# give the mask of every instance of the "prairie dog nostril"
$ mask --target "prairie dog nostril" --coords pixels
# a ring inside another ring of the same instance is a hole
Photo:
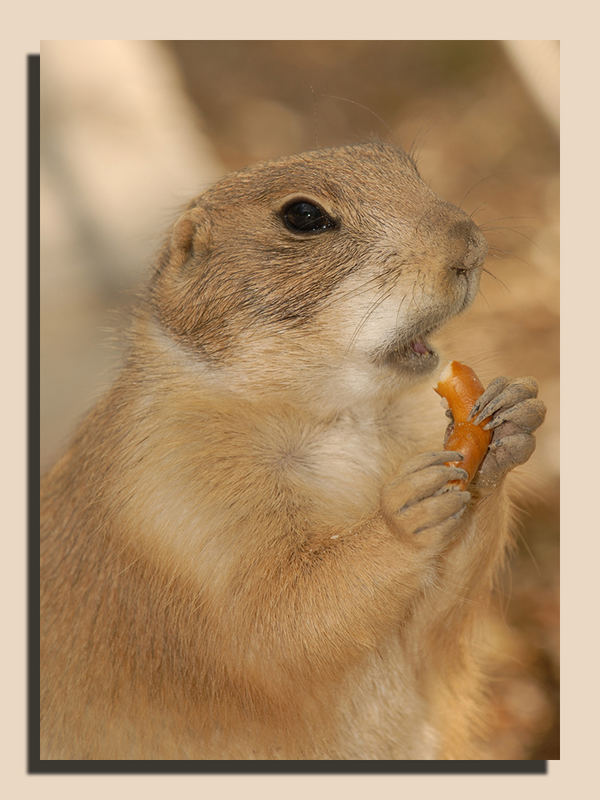
[[[460,274],[465,274],[466,272],[480,268],[483,264],[487,253],[487,243],[482,233],[471,220],[464,220],[456,224],[451,228],[450,233],[460,244],[460,254],[456,253],[455,257],[448,267]]]

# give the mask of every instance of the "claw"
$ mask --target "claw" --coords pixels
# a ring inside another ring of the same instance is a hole
[[[434,493],[434,497],[449,491],[458,491],[456,483],[451,483],[450,481],[469,481],[469,475],[467,471],[461,468],[453,467],[453,473],[449,477],[449,482],[447,483],[435,492]]]
[[[536,446],[535,436],[525,433],[511,435],[497,441],[493,441],[490,446],[489,451],[494,457],[496,461],[496,469],[500,474],[504,474],[514,467],[524,463],[530,458],[534,451]]]
[[[429,520],[417,528],[413,530],[414,535],[426,530],[438,527],[460,518],[465,511],[471,499],[471,493],[463,491],[456,491],[446,500],[444,500],[443,505],[438,505],[434,511],[432,506],[430,512],[431,516]],[[451,509],[456,508],[456,510]]]
[[[500,376],[491,381],[486,389],[476,402],[471,410],[467,419],[471,421],[481,408],[496,396],[509,383],[509,379],[502,376]]]
[[[508,408],[528,399],[535,398],[538,392],[538,386],[536,381],[532,378],[521,378],[507,383],[504,389],[497,393],[485,404],[481,404],[481,409],[473,421],[474,424],[479,425],[485,419],[491,416],[501,408]],[[482,396],[483,399],[487,391]]]
[[[483,430],[492,430],[506,422],[511,422],[523,430],[528,432],[532,432],[539,427],[544,420],[546,412],[546,408],[544,403],[536,398],[529,398],[511,407],[505,409],[496,414],[493,419],[483,426]]]

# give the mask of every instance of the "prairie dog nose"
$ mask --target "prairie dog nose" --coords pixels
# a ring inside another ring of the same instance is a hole
[[[482,233],[472,220],[466,219],[453,224],[449,231],[450,237],[454,239],[456,244],[453,248],[455,256],[449,263],[449,268],[459,272],[464,272],[478,269],[483,265],[488,249],[487,243]]]

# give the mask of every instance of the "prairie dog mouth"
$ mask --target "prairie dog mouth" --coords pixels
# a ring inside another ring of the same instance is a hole
[[[420,323],[415,321],[404,329],[401,328],[384,343],[373,351],[372,358],[376,363],[390,367],[402,372],[416,374],[425,374],[434,370],[439,362],[439,355],[433,346],[429,343],[428,337],[440,328],[450,319],[464,310],[470,303],[472,299],[469,292],[470,283],[467,276],[464,296],[458,300],[458,307],[454,306],[423,317]]]
[[[426,373],[434,370],[439,361],[439,355],[429,342],[425,335],[420,334],[408,340],[398,340],[387,346],[375,354],[374,360],[378,363],[404,371],[409,371],[413,373]]]

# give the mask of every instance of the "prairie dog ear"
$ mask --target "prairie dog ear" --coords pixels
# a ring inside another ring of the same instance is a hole
[[[207,212],[202,207],[195,207],[185,211],[174,224],[172,231],[170,245],[170,262],[176,266],[181,266],[194,254],[208,251],[210,241],[210,222]]]

